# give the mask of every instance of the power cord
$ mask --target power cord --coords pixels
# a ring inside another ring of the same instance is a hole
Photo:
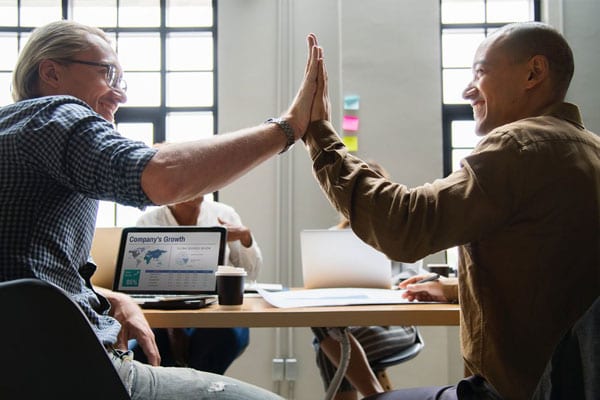
[[[338,390],[342,380],[344,378],[349,363],[351,350],[349,338],[349,333],[347,328],[331,328],[328,330],[330,335],[340,343],[341,349],[341,357],[339,366],[328,388],[325,396],[325,400],[332,400]]]

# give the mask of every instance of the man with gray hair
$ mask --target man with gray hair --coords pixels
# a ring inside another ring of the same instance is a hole
[[[105,346],[133,399],[167,398],[178,399],[218,398],[223,399],[272,399],[280,397],[260,388],[226,377],[184,368],[161,368],[159,354],[152,331],[139,307],[126,295],[93,288],[89,280],[96,266],[88,262],[99,200],[109,200],[136,207],[181,202],[218,189],[274,155],[285,150],[303,135],[309,122],[311,104],[315,93],[319,50],[314,45],[314,36],[308,38],[310,52],[304,80],[294,101],[285,114],[264,124],[206,140],[164,146],[158,149],[122,137],[113,127],[114,115],[120,104],[126,102],[126,88],[118,58],[102,30],[69,21],[58,21],[34,30],[19,58],[14,72],[13,93],[15,103],[0,109],[0,261],[0,281],[34,277],[50,282],[64,289],[79,305],[90,321],[97,336]],[[151,366],[134,361],[127,350],[127,339],[135,338],[143,349]]]

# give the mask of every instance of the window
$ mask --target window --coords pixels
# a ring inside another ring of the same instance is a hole
[[[12,103],[10,91],[11,75],[19,52],[34,28],[59,19],[70,19],[86,24],[100,27],[111,37],[123,68],[128,87],[128,102],[121,107],[116,116],[117,130],[124,136],[151,144],[165,141],[175,142],[208,137],[217,133],[216,52],[216,0],[0,0],[0,50],[3,55],[0,59],[0,106]],[[122,226],[133,225],[142,211],[110,202],[101,202],[96,226]]]
[[[443,143],[444,153],[444,177],[459,168],[459,161],[470,153],[480,139],[474,132],[474,124],[471,106],[462,97],[462,92],[472,77],[471,67],[473,56],[480,42],[490,33],[507,23],[540,20],[540,0],[440,0],[441,12],[442,92]],[[457,265],[457,249],[447,249],[447,261],[452,267]]]

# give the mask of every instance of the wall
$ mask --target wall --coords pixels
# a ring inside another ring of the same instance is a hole
[[[563,0],[563,20],[564,34],[571,45],[575,59],[575,74],[568,95],[568,100],[579,105],[585,126],[592,131],[600,135],[600,82],[598,68],[600,61],[600,47],[599,43],[600,33],[600,27],[598,23],[600,16],[600,0],[583,0],[569,1]]]
[[[293,97],[302,77],[306,55],[305,35],[309,32],[315,32],[325,50],[335,127],[340,127],[341,100],[346,93],[361,95],[359,156],[379,160],[396,180],[412,186],[440,177],[442,173],[441,99],[439,36],[439,2],[435,0],[371,0],[367,3],[360,0],[228,0],[219,2],[218,56],[219,60],[219,132],[227,132],[257,124],[284,111]],[[287,154],[270,160],[221,191],[221,200],[234,206],[252,230],[263,251],[265,264],[259,280],[267,282],[276,281],[291,285],[301,285],[299,246],[299,231],[306,228],[327,227],[336,223],[337,216],[320,191],[312,175],[306,152],[299,143]],[[305,328],[259,329],[251,330],[251,345],[229,370],[229,375],[275,390],[290,398],[315,399],[323,397],[323,391],[314,361],[310,330]],[[571,1],[549,0],[551,20],[563,23],[565,35],[572,43],[576,58],[576,74],[569,97],[580,104],[588,127],[600,133],[598,98],[600,91],[597,69],[599,53],[596,47],[600,36],[596,22],[600,5],[596,0]],[[463,374],[456,327],[424,327],[423,332],[427,346],[421,355],[407,364],[392,368],[389,372],[392,382],[398,387],[453,383]],[[274,383],[271,378],[271,361],[273,357],[296,358],[299,363],[299,377],[293,385]],[[425,262],[442,260],[440,255],[434,255]]]

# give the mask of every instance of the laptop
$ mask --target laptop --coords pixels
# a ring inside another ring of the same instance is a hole
[[[130,295],[138,303],[147,305],[159,302],[163,307],[173,307],[177,304],[170,302],[179,301],[182,307],[202,304],[215,298],[216,290],[216,281],[215,272],[218,266],[223,264],[227,232],[225,227],[177,226],[179,227],[125,227],[122,232],[112,290]]]
[[[335,230],[331,229],[301,230],[301,258],[304,287],[308,289],[321,288],[349,287],[354,288],[377,288],[390,289],[392,273],[390,260],[387,256],[365,243],[349,229]]]

